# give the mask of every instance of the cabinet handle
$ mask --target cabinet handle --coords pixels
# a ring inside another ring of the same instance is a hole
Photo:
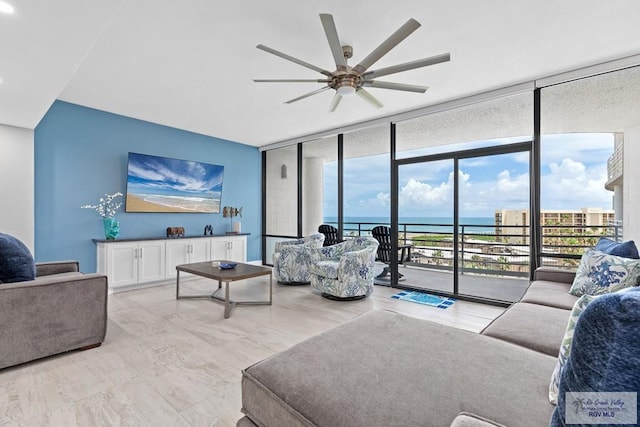
[[[142,249],[141,247],[139,250],[139,258],[142,258],[143,254]]]
[[[193,245],[190,245],[190,248],[192,255],[194,250],[193,248]]]
[[[138,257],[138,251],[137,247],[134,251],[134,259],[137,259]]]

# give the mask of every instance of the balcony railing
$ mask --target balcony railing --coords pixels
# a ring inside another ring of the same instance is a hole
[[[529,277],[530,259],[530,242],[529,227],[525,225],[493,225],[459,224],[458,241],[459,254],[458,258],[459,272],[501,276]],[[576,268],[584,250],[595,245],[599,237],[608,237],[618,242],[622,238],[622,226],[617,224],[595,226],[575,225],[542,225],[542,249],[541,253],[542,265],[569,268]],[[412,244],[410,260],[406,263],[412,266],[451,271],[453,267],[454,249],[453,241],[454,237],[453,224],[401,223],[399,226],[398,245]],[[390,225],[370,222],[344,222],[344,237],[371,235],[371,229],[377,225]]]

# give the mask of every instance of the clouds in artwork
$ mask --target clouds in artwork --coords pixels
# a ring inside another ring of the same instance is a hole
[[[128,177],[129,191],[133,189],[147,193],[152,192],[198,193],[217,192],[221,191],[224,167],[198,162],[173,159],[168,158],[130,153],[128,165]]]

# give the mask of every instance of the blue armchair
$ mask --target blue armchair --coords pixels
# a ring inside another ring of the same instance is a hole
[[[310,280],[309,266],[311,261],[311,250],[322,247],[325,237],[323,234],[317,233],[304,238],[292,240],[277,242],[275,246],[275,250],[272,258],[274,276],[279,283],[289,285],[296,285],[309,284]]]
[[[372,293],[374,282],[374,263],[379,242],[372,237],[357,237],[332,246],[316,249],[311,252],[311,263],[310,268],[312,288],[322,291],[322,297],[338,300],[352,300],[364,298]]]

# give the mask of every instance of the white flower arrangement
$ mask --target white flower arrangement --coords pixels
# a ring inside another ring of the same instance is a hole
[[[96,210],[102,218],[113,218],[118,210],[122,205],[122,201],[117,203],[114,200],[119,197],[123,197],[123,193],[118,192],[111,194],[105,194],[105,196],[99,199],[99,203],[96,205],[84,205],[80,208],[92,209]]]

